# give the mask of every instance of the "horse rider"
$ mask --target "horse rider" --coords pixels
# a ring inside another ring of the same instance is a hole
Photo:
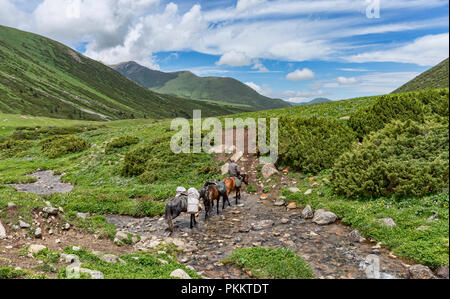
[[[231,160],[231,164],[230,162],[228,173],[230,175],[228,176],[236,179],[236,187],[240,188],[241,186],[241,177],[240,168],[238,164],[237,164],[235,160]]]

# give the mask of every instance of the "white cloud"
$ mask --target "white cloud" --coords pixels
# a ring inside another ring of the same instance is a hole
[[[413,23],[397,17],[404,15],[406,10],[424,10],[428,8],[445,7],[449,1],[439,0],[392,0],[383,2],[383,16],[392,15],[391,22],[368,22],[365,16],[366,0],[280,0],[276,1],[260,0],[239,0],[236,5],[224,4],[217,8],[205,11],[198,3],[190,7],[158,0],[44,0],[34,9],[36,1],[28,1],[33,3],[31,12],[25,12],[17,9],[19,1],[22,5],[28,5],[26,0],[0,0],[0,23],[41,34],[72,46],[81,42],[87,43],[86,55],[109,64],[129,60],[135,60],[147,66],[158,67],[152,54],[162,51],[196,51],[202,53],[221,56],[218,65],[242,66],[253,66],[255,70],[266,72],[267,68],[257,63],[258,59],[270,59],[297,62],[308,60],[340,60],[345,59],[378,61],[390,56],[393,61],[412,61],[419,51],[412,53],[408,59],[402,57],[406,49],[397,54],[394,49],[387,53],[371,52],[348,57],[348,51],[359,53],[368,45],[364,42],[350,42],[350,38],[358,35],[391,32],[400,32],[418,29],[439,28],[448,32],[448,18],[432,19],[426,17]],[[423,65],[432,61],[433,55],[441,56],[446,47],[439,45],[436,51],[426,51],[424,58],[417,58],[417,64]],[[79,17],[69,17],[65,14],[69,2],[81,4]]]
[[[245,82],[246,85],[253,89],[260,94],[265,96],[267,97],[276,98],[277,96],[271,88],[266,85],[261,86],[256,84],[253,82]]]
[[[286,77],[287,80],[292,81],[300,81],[313,79],[315,76],[314,72],[307,68],[303,68],[305,69],[297,69],[297,70],[293,72],[288,74]]]
[[[354,85],[358,83],[358,82],[357,78],[353,77],[338,77],[337,80],[338,84],[343,85]]]
[[[252,69],[259,71],[257,72],[266,73],[270,71],[258,60],[257,59],[254,63],[254,66],[253,64]]]
[[[347,58],[348,61],[361,63],[366,62],[396,62],[417,64],[423,66],[433,66],[449,56],[449,36],[448,32],[443,34],[433,35],[429,35],[419,38],[412,42],[403,46],[388,50],[369,52],[356,55]]]
[[[221,56],[220,60],[215,64],[220,65],[227,65],[235,67],[244,66],[248,66],[252,64],[252,59],[245,54],[245,53],[234,51],[230,51]]]

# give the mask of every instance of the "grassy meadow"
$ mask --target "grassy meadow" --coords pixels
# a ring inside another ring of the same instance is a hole
[[[448,126],[448,89],[401,95],[405,106],[401,108],[403,114],[396,111],[379,114],[377,106],[391,96],[360,98],[321,104],[233,115],[232,117],[281,117],[280,166],[292,168],[288,175],[297,182],[301,192],[295,194],[282,190],[288,201],[298,202],[302,206],[309,204],[315,208],[326,208],[336,213],[344,222],[361,231],[364,236],[375,240],[392,249],[394,254],[432,267],[449,265],[448,180],[448,148],[444,144],[449,139],[442,129]],[[6,208],[9,202],[17,203],[24,219],[30,219],[32,208],[45,206],[45,200],[63,208],[68,216],[76,212],[88,212],[101,215],[106,213],[139,216],[162,215],[165,202],[179,185],[200,188],[207,179],[219,178],[219,165],[213,155],[203,154],[191,155],[187,154],[175,155],[170,151],[169,144],[172,134],[169,120],[140,119],[105,122],[71,121],[0,113],[0,183],[14,183],[33,182],[34,178],[26,176],[39,169],[54,170],[64,181],[76,185],[71,193],[41,196],[19,193],[7,186],[0,184],[0,210]],[[102,230],[110,239],[114,234],[99,215],[89,223],[74,223],[90,230]],[[382,161],[366,176],[352,177],[354,162],[363,165]],[[418,181],[434,183],[410,187],[405,181],[411,174],[407,169],[427,169],[419,174]],[[393,122],[408,122],[409,108],[419,109],[422,117],[412,120],[414,124],[391,128]],[[244,262],[239,256],[252,256],[253,252],[239,252],[229,261],[233,263],[241,263],[244,268],[252,268],[254,261]],[[385,227],[377,219],[391,217],[397,223],[396,227]],[[302,195],[314,181],[320,184],[311,195]],[[397,151],[403,147],[421,148],[420,152],[406,151],[404,156]],[[380,196],[367,196],[366,190],[380,190]],[[372,128],[378,114],[383,128]],[[273,277],[270,268],[262,271],[261,277]],[[348,120],[357,119],[360,113],[365,113],[367,122]],[[438,150],[427,153],[426,144],[436,145]],[[353,181],[348,190],[342,187],[348,178]],[[3,223],[12,221],[1,213]],[[303,132],[301,136],[282,132]],[[287,277],[298,274],[285,272]],[[369,132],[361,137],[358,132]],[[386,150],[390,159],[384,159]]]

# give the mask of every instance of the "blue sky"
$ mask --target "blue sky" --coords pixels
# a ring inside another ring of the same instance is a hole
[[[334,100],[355,97],[388,93],[427,69],[448,57],[449,22],[448,1],[436,0],[205,0],[192,1],[133,0],[0,0],[0,24],[10,26],[44,35],[64,43],[92,58],[110,64],[133,60],[151,68],[166,71],[189,70],[200,76],[225,76],[235,78],[247,84],[262,94],[295,102],[303,102],[318,97],[327,97]]]

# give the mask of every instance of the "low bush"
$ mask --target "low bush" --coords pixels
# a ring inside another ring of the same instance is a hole
[[[389,95],[382,96],[371,106],[355,113],[349,120],[349,124],[361,139],[371,132],[378,131],[393,120],[399,120],[403,121],[412,120],[423,123],[426,116],[434,115],[433,114],[448,118],[449,112],[449,89],[435,90],[423,91]]]
[[[139,138],[138,138],[134,136],[123,136],[118,138],[117,138],[108,143],[105,149],[106,153],[110,153],[115,151],[117,149],[132,145],[139,143]]]
[[[315,277],[309,264],[305,262],[302,258],[291,250],[280,248],[276,249],[257,247],[252,248],[243,248],[235,249],[227,259],[225,259],[224,263],[231,264],[246,270],[250,270],[254,277],[266,279],[310,279]]]
[[[0,158],[4,159],[11,158],[17,158],[25,156],[28,152],[29,149],[33,146],[33,142],[29,140],[13,140],[11,139],[0,143]]]
[[[81,152],[89,148],[89,144],[82,138],[72,135],[58,135],[47,138],[43,140],[39,143],[42,148],[42,151],[44,155],[50,158],[57,158],[70,153],[74,153]]]
[[[350,196],[378,197],[395,194],[399,196],[422,196],[433,193],[442,192],[442,189],[448,187],[449,181],[449,129],[448,122],[427,122],[423,124],[411,121],[404,122],[394,121],[382,130],[372,134],[363,142],[362,146],[357,146],[350,152],[343,154],[335,164],[333,172],[333,182],[335,191],[339,194]]]
[[[171,151],[169,138],[153,140],[151,144],[140,147],[131,151],[126,154],[123,167],[120,173],[124,176],[138,176],[141,182],[147,184],[166,182],[175,180],[181,184],[183,180],[189,180],[190,185],[202,183],[207,179],[219,175],[217,164],[209,155],[204,153],[196,154],[183,154],[185,153],[176,154]]]
[[[342,122],[335,120],[320,118],[280,118],[280,125],[279,148],[279,163],[283,165],[290,165],[293,169],[309,173],[316,173],[324,169],[331,168],[336,159],[344,152],[350,150],[352,143],[356,141],[356,136],[352,130]]]

